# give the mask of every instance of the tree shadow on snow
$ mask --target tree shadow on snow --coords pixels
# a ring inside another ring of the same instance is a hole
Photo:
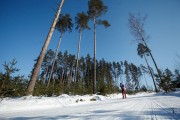
[[[66,115],[62,115],[51,117],[46,116],[28,117],[18,117],[10,118],[7,120],[58,120],[69,120],[73,119],[88,120],[100,119],[105,118],[103,119],[108,119],[129,120],[142,120],[147,119],[151,120],[158,119],[179,119],[180,117],[180,111],[175,113],[170,109],[172,108],[162,109],[164,110],[157,108],[152,109],[154,110],[144,111],[130,111],[112,110],[99,110],[91,111],[80,113]],[[6,120],[7,119],[2,119],[2,120]]]

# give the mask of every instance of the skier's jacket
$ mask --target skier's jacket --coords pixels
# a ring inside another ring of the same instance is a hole
[[[122,90],[126,90],[126,86],[125,88],[124,84],[120,84],[120,86]]]

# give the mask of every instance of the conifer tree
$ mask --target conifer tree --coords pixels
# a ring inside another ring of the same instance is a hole
[[[106,20],[98,20],[99,16],[100,17],[107,12],[108,8],[109,7],[105,6],[103,2],[101,1],[103,0],[89,0],[88,5],[88,14],[90,18],[91,19],[93,20],[94,28],[94,73],[93,88],[93,93],[95,93],[96,85],[96,26],[97,24],[102,25],[106,26],[104,27],[109,27],[110,25],[108,21]]]

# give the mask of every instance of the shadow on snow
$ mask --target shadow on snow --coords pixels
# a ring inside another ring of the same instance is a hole
[[[139,120],[150,119],[152,120],[160,118],[161,119],[179,119],[180,117],[180,111],[177,113],[170,112],[166,112],[161,109],[154,109],[154,111],[125,111],[109,110],[99,110],[91,111],[83,113],[79,113],[71,115],[62,115],[51,117],[47,116],[29,117],[19,117],[9,118],[9,120],[36,120],[34,119],[41,120],[62,120],[75,119],[86,120],[103,119],[101,118],[109,120],[109,119],[130,120]],[[171,108],[167,108],[166,111],[170,111]],[[2,120],[3,120],[3,118],[1,118]],[[4,119],[5,120],[5,117]]]

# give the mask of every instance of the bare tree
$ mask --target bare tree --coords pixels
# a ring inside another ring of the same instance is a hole
[[[135,16],[134,14],[130,13],[129,16],[129,21],[128,19],[129,23],[129,26],[131,33],[134,37],[138,43],[142,43],[146,48],[149,48],[146,42],[148,38],[148,35],[147,37],[144,29],[144,27],[145,21],[147,17],[147,16],[142,17],[139,15]],[[151,57],[156,69],[158,73],[158,75],[161,81],[161,74],[158,68],[154,58],[152,54],[150,48],[149,51],[148,50],[150,57]]]

